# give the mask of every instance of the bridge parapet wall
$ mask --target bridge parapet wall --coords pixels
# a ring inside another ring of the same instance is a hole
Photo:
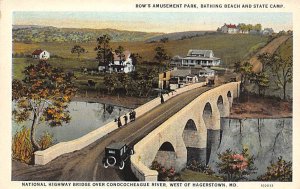
[[[202,115],[206,103],[209,102],[212,106],[214,112],[212,118],[213,116],[215,126],[210,127],[209,129],[216,130],[220,130],[220,113],[217,104],[217,100],[221,94],[226,101],[228,92],[229,90],[233,98],[239,97],[239,82],[232,82],[213,89],[202,94],[163,123],[134,146],[135,154],[131,158],[131,167],[134,173],[138,171],[146,171],[135,176],[141,180],[146,180],[145,175],[147,175],[149,171],[154,171],[149,169],[161,145],[165,142],[169,142],[174,146],[176,157],[176,165],[175,170],[178,171],[185,167],[187,160],[187,145],[192,145],[200,149],[205,149],[207,144],[207,130],[209,126],[206,126]],[[190,118],[194,121],[197,128],[199,138],[194,143],[191,141],[185,143],[183,135],[185,126]],[[153,179],[154,175],[153,173],[151,179]],[[140,179],[141,175],[145,176]],[[155,170],[157,176],[159,174]],[[229,103],[223,103],[229,105]]]
[[[87,146],[106,135],[118,128],[116,123],[113,120],[105,125],[79,138],[71,141],[65,142],[61,142],[45,150],[35,152],[35,164],[40,165],[44,165],[57,157],[61,155],[79,150]],[[160,96],[143,105],[135,109],[137,118],[159,105],[160,105]],[[195,83],[179,89],[172,93],[163,95],[165,101],[184,92],[200,87],[206,84],[204,81],[200,83]]]

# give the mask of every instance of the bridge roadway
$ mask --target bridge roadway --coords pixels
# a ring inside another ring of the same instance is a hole
[[[174,97],[138,118],[133,122],[116,130],[81,150],[60,156],[47,164],[43,166],[31,166],[21,169],[13,168],[12,173],[12,180],[35,180],[58,181],[110,181],[131,180],[135,178],[131,172],[130,167],[128,162],[126,162],[125,170],[121,171],[116,168],[109,168],[105,169],[102,164],[102,159],[104,155],[104,150],[106,146],[113,142],[118,142],[123,141],[130,145],[134,145],[150,132],[160,125],[170,117],[192,101],[201,94],[213,88],[211,87],[201,87],[181,94]]]

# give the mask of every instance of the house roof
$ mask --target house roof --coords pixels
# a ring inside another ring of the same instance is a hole
[[[39,55],[45,50],[40,49],[36,49],[32,54],[33,55]]]
[[[205,67],[205,68],[200,69],[199,72],[204,73],[211,73],[215,72],[215,71]]]
[[[227,24],[225,25],[229,28],[236,28],[236,25],[235,24],[231,25],[233,24]]]
[[[213,53],[212,50],[204,50],[190,49],[187,54],[188,57],[192,57],[197,56],[209,58],[212,54],[213,57]]]
[[[187,60],[218,60],[221,58],[214,57],[210,58],[198,57],[186,57],[182,59]]]
[[[191,74],[191,69],[179,69],[175,70],[172,70],[171,72],[171,76],[174,77],[185,77]]]
[[[130,51],[127,50],[122,53],[125,55],[124,59],[127,60],[130,56],[131,52],[130,54]],[[120,61],[120,57],[114,52],[113,53],[114,57],[114,61]]]

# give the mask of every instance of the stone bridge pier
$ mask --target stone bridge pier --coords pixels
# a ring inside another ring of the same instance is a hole
[[[239,82],[233,82],[217,87],[202,94],[170,118],[135,145],[136,154],[131,157],[132,167],[133,171],[140,180],[154,180],[157,176],[157,172],[149,169],[153,161],[156,161],[168,169],[172,167],[178,172],[185,168],[188,162],[195,160],[207,165],[214,164],[211,159],[217,159],[210,157],[217,156],[216,152],[222,140],[222,133],[220,125],[220,118],[223,117],[229,116],[231,106],[234,98],[238,96],[239,89]]]

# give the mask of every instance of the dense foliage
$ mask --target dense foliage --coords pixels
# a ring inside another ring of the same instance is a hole
[[[223,175],[224,180],[229,181],[233,181],[246,180],[247,178],[246,176],[251,174],[255,172],[256,168],[254,166],[254,157],[250,155],[247,149],[243,149],[241,153],[233,152],[232,150],[228,149],[226,151],[218,155],[220,162],[217,163],[217,167],[219,168],[219,173]]]
[[[174,168],[172,167],[169,169],[167,169],[159,163],[157,161],[153,161],[151,167],[152,170],[154,170],[158,171],[158,181],[181,181],[182,179],[180,178],[180,174],[176,173]]]
[[[204,165],[203,163],[195,161],[194,159],[193,161],[192,161],[189,163],[188,163],[186,168],[191,170],[194,171],[195,171],[207,174],[207,175],[211,175],[215,173],[214,172],[208,165]]]
[[[69,112],[66,110],[71,99],[75,94],[76,90],[73,84],[73,75],[64,73],[62,69],[58,68],[53,68],[51,65],[44,61],[40,61],[38,64],[34,65],[33,64],[26,67],[23,73],[25,77],[22,81],[14,79],[12,85],[12,100],[17,104],[12,111],[15,121],[20,122],[28,120],[32,120],[30,136],[34,151],[39,150],[43,147],[36,141],[35,136],[36,127],[38,126],[40,121],[48,121],[50,126],[58,126],[65,122],[69,122],[70,120]]]
[[[272,161],[269,166],[267,168],[267,172],[263,175],[259,177],[258,176],[258,180],[263,181],[292,181],[292,162],[287,162],[280,157],[279,157],[277,161],[273,163]]]
[[[28,164],[32,163],[34,150],[30,139],[30,129],[25,127],[24,127],[19,131],[17,131],[12,140],[12,158],[23,162]],[[53,135],[50,134],[46,132],[39,138],[38,142],[41,147],[42,150],[47,148],[53,145]]]

